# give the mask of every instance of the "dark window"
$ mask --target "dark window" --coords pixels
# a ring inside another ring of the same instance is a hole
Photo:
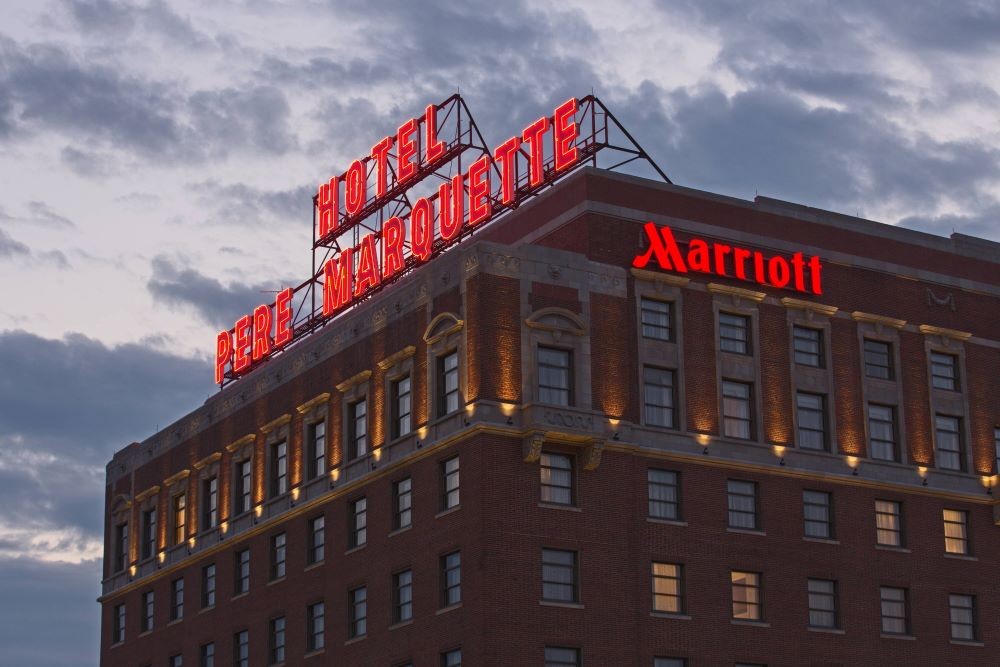
[[[287,493],[288,489],[288,467],[287,444],[286,440],[272,444],[270,448],[270,497],[276,497]]]
[[[677,472],[650,468],[647,472],[648,492],[648,512],[650,517],[675,521],[680,520],[679,477]]]
[[[213,476],[202,481],[202,530],[208,530],[218,526],[218,482],[217,477]]]
[[[124,603],[114,606],[114,620],[112,628],[112,643],[122,643],[125,639],[125,613],[126,609]]]
[[[142,604],[141,631],[145,632],[153,629],[154,623],[154,591],[148,591],[142,594]]]
[[[539,346],[537,351],[538,357],[538,402],[547,404],[569,406],[573,404],[572,352],[567,350]]]
[[[214,667],[215,647],[214,642],[201,645],[200,650],[200,663],[201,667]]]
[[[142,521],[142,559],[147,559],[155,555],[157,538],[157,512],[156,507],[143,512]]]
[[[832,495],[827,492],[808,490],[803,490],[804,532],[807,537],[833,539],[833,528]]]
[[[234,634],[233,639],[233,661],[234,667],[249,667],[249,647],[248,630],[243,630]]]
[[[663,341],[674,341],[673,315],[673,303],[660,301],[643,297],[641,301],[641,325],[643,337]]]
[[[368,452],[367,424],[367,400],[363,398],[348,404],[348,458],[353,459],[363,456]]]
[[[837,589],[835,581],[820,579],[808,579],[808,623],[810,627],[833,629],[838,627]]]
[[[393,483],[393,528],[397,530],[402,528],[409,527],[412,522],[412,482],[411,478],[406,478]]]
[[[172,501],[173,505],[173,540],[172,544],[176,545],[182,543],[186,538],[186,494],[182,493],[173,497]]]
[[[453,351],[437,358],[437,380],[438,398],[437,413],[439,417],[449,414],[459,409],[459,385],[458,362],[458,351]]]
[[[441,509],[444,510],[456,507],[460,504],[460,480],[459,457],[455,456],[442,462],[440,466],[441,490]]]
[[[881,632],[887,634],[910,635],[910,623],[908,589],[883,586],[880,588],[881,610]]]
[[[796,397],[798,430],[798,443],[800,448],[824,451],[828,449],[826,402],[825,396],[811,393],[799,392]]]
[[[957,417],[937,414],[935,420],[937,453],[937,467],[944,469],[961,471],[965,470],[964,459],[964,444],[961,431],[961,419]]]
[[[178,655],[173,655],[168,658],[168,663],[169,667],[183,667],[183,659],[181,654],[176,654]]]
[[[643,367],[644,395],[644,418],[646,424],[668,428],[677,428],[677,423],[675,407],[676,403],[675,374],[673,370],[650,367]]]
[[[949,594],[949,604],[951,639],[958,641],[976,641],[978,637],[976,606],[976,598],[972,595]]]
[[[994,472],[996,474],[1000,474],[1000,428],[994,428],[994,441],[996,458]]]
[[[286,572],[286,533],[281,533],[271,537],[271,567],[270,576],[271,580],[279,579],[285,576]]]
[[[883,341],[864,339],[864,359],[866,376],[873,378],[889,380],[894,379],[892,348],[891,343]]]
[[[870,456],[875,459],[893,461],[897,460],[896,443],[896,416],[894,407],[870,403],[868,403],[868,418],[870,449]]]
[[[574,603],[578,601],[577,578],[577,553],[573,551],[550,549],[542,549],[542,596],[544,600],[551,601]]]
[[[321,515],[311,519],[309,523],[309,548],[307,556],[307,564],[313,564],[318,563],[323,561],[325,556],[325,516]]]
[[[946,553],[964,555],[970,554],[968,527],[968,513],[962,510],[944,509],[943,516]]]
[[[311,652],[325,648],[325,605],[322,601],[307,606],[307,650]]]
[[[364,496],[349,503],[350,516],[349,517],[349,529],[348,544],[349,548],[358,547],[365,544],[367,540],[367,501]]]
[[[440,577],[441,587],[441,607],[446,607],[458,604],[461,600],[461,553],[456,551],[441,557],[440,562],[441,573]]]
[[[720,347],[722,351],[746,355],[750,354],[750,317],[723,312],[719,312],[719,325]]]
[[[215,605],[216,591],[216,568],[215,563],[202,567],[202,594],[201,605],[204,609]]]
[[[763,620],[763,612],[761,582],[761,574],[754,572],[731,571],[732,589],[732,614],[734,619],[747,620]]]
[[[876,520],[876,530],[877,544],[881,545],[899,547],[903,547],[903,537],[901,513],[901,503],[893,501],[875,500]]]
[[[653,667],[687,667],[687,661],[685,658],[665,657],[655,657],[654,660]]]
[[[723,434],[727,437],[747,440],[752,439],[754,430],[752,385],[746,383],[729,380],[723,380],[722,385],[723,407]]]
[[[652,569],[653,610],[659,612],[682,614],[684,610],[683,583],[683,566],[678,564],[657,562],[652,562]]]
[[[755,482],[736,480],[728,480],[727,484],[728,500],[728,526],[732,528],[752,530],[759,530],[757,506],[757,486]]]
[[[234,595],[237,595],[249,592],[250,586],[250,553],[249,549],[244,549],[235,553],[234,586]]]
[[[568,455],[543,452],[540,458],[541,501],[555,504],[570,505],[574,504],[574,486],[573,459]]]
[[[391,382],[391,404],[392,408],[391,419],[391,438],[395,439],[408,434],[411,429],[411,415],[412,411],[411,392],[411,379],[409,375]]]
[[[954,391],[959,391],[958,376],[958,357],[950,354],[935,352],[930,353],[932,387],[939,389]]]
[[[354,638],[366,635],[367,603],[367,588],[363,586],[349,591],[349,637]]]
[[[460,649],[455,649],[441,653],[440,660],[441,667],[461,667],[462,663],[462,655]]]
[[[285,661],[285,617],[278,617],[270,620],[269,627],[269,664],[274,665]]]
[[[400,623],[412,619],[413,608],[412,585],[412,570],[405,570],[392,575],[393,607],[392,618],[394,623]]]
[[[308,446],[307,450],[308,464],[307,474],[309,479],[314,479],[326,473],[326,422],[322,420],[313,423],[308,426]]]
[[[250,511],[252,504],[252,461],[249,459],[237,462],[235,467],[234,492],[234,517]]]
[[[824,367],[823,334],[821,330],[799,326],[793,326],[793,342],[794,360],[796,364],[820,368]]]
[[[128,545],[129,541],[128,526],[128,522],[123,522],[116,525],[115,529],[114,564],[114,569],[116,572],[124,570],[128,563]]]
[[[581,664],[581,652],[579,648],[546,646],[544,650],[544,663],[545,667],[579,667]]]
[[[172,581],[171,588],[171,610],[170,617],[171,621],[183,618],[184,612],[184,579],[182,577]]]

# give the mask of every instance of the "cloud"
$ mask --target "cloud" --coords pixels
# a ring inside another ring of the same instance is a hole
[[[6,232],[0,228],[0,259],[16,257],[30,256],[30,250],[28,246],[14,239]]]
[[[222,184],[214,180],[207,180],[187,186],[190,190],[198,195],[202,205],[213,210],[214,214],[213,222],[242,225],[270,222],[287,223],[293,222],[298,224],[309,219],[312,213],[312,202],[313,188],[307,185],[283,190],[265,190],[240,183]]]
[[[144,4],[117,2],[110,0],[70,0],[61,4],[68,9],[68,15],[80,32],[105,37],[124,39],[133,37],[144,38],[149,35],[154,35],[166,42],[186,48],[206,48],[214,41],[195,27],[189,18],[180,16],[161,0],[153,0]]]

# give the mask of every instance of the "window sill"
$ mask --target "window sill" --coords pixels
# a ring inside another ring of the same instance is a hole
[[[692,620],[692,616],[685,614],[678,614],[674,613],[654,611],[650,613],[650,617],[671,619],[678,620]]]
[[[407,620],[396,623],[389,626],[388,627],[389,630],[392,630],[412,625],[413,623],[413,618]]]
[[[879,638],[886,639],[893,639],[900,640],[915,641],[916,637],[912,635],[893,634],[881,633]]]
[[[748,626],[765,628],[769,628],[772,626],[769,622],[753,620],[731,619],[731,624],[733,625]]]
[[[363,635],[356,637],[352,638],[344,642],[345,646],[357,643],[362,641],[366,639],[368,635]]]
[[[325,565],[325,560],[319,560],[306,566],[303,571],[306,572],[312,570],[317,569]]]
[[[803,536],[803,541],[823,544],[838,545],[840,544],[840,541],[835,539],[825,538],[811,537]]]
[[[876,545],[875,547],[877,550],[884,551],[902,553],[912,553],[910,549],[902,547],[897,547],[885,545]]]
[[[959,646],[980,647],[984,647],[985,643],[981,641],[969,640],[950,640],[950,644]]]
[[[168,622],[165,627],[170,627],[179,624],[183,621],[183,617],[179,617]]]
[[[462,607],[462,602],[456,603],[443,608],[439,609],[435,612],[436,615],[440,615]]]
[[[944,553],[944,557],[947,558],[968,561],[979,561],[978,557],[973,556],[969,555],[960,554]]]
[[[116,648],[123,646],[126,642],[123,640],[118,642],[117,642],[110,645],[109,648],[113,649]]]
[[[216,608],[214,604],[202,608],[198,610],[197,614],[201,614],[212,611]]]
[[[650,523],[683,527],[687,527],[689,523],[685,521],[665,519],[652,517],[647,517],[646,521]]]
[[[546,606],[563,608],[574,609],[583,609],[585,608],[583,604],[579,603],[562,602],[554,601],[540,600],[539,603],[542,606]]]
[[[398,528],[388,533],[386,537],[392,537],[404,533],[412,529],[412,524],[406,526]]]
[[[140,632],[137,636],[137,638],[141,638],[152,634],[153,630],[151,627],[150,629]]]
[[[322,655],[325,653],[325,648],[320,648],[322,649],[317,649],[307,653],[303,656],[305,660],[306,659]]]
[[[249,595],[249,591],[246,591],[235,595],[230,599],[232,600],[238,600],[242,598],[246,597]]]
[[[352,554],[360,551],[366,548],[368,542],[364,542],[366,543],[350,548],[344,552],[344,555]]]
[[[437,513],[434,518],[436,519],[454,513],[461,509],[461,505],[460,504],[453,507],[445,509]]]
[[[285,581],[286,577],[287,576],[283,576],[271,580],[267,582],[266,586],[271,586]]]
[[[807,626],[807,631],[812,632],[829,634],[840,635],[844,635],[846,634],[845,630],[837,628],[808,627]]]
[[[566,505],[555,503],[538,502],[538,507],[559,510],[575,512],[583,512],[582,508],[572,505]]]
[[[762,536],[766,536],[766,532],[762,530],[750,529],[733,528],[729,527],[731,528],[727,528],[727,532],[731,533],[753,535]]]

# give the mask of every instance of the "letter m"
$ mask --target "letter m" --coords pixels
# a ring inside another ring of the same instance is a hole
[[[323,311],[323,316],[330,316],[349,302],[352,294],[353,251],[349,249],[342,252],[338,257],[330,258],[324,266]]]
[[[636,255],[633,261],[633,267],[641,269],[646,268],[651,259],[655,257],[656,263],[661,269],[672,270],[685,274],[688,270],[669,226],[665,226],[658,230],[653,222],[647,222],[643,228],[649,242],[649,246],[644,254]]]

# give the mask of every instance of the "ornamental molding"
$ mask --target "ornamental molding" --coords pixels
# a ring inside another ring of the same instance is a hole
[[[193,464],[193,468],[196,470],[201,470],[214,463],[221,459],[221,452],[216,452],[208,456],[207,456]]]
[[[708,283],[707,286],[708,291],[714,294],[730,296],[736,299],[744,299],[759,303],[766,297],[766,293],[717,283]]]
[[[858,311],[854,311],[851,315],[855,321],[878,325],[888,326],[897,329],[902,329],[906,324],[906,320],[904,320]]]
[[[364,370],[336,385],[337,390],[342,393],[346,393],[354,387],[368,380],[372,373],[370,370]]]
[[[286,413],[260,427],[261,433],[265,435],[290,422],[292,418],[291,414]]]
[[[805,300],[797,299],[789,297],[783,297],[779,300],[784,307],[791,309],[798,309],[817,314],[823,315],[828,317],[834,315],[840,308]]]
[[[225,448],[228,452],[232,453],[245,446],[246,445],[254,442],[256,438],[256,434],[250,433],[227,445]]]
[[[184,469],[180,471],[169,477],[164,480],[163,485],[167,487],[171,487],[180,482],[188,478],[191,471],[188,469]]]
[[[606,440],[599,438],[595,438],[585,448],[583,454],[583,469],[587,471],[592,471],[597,469],[600,463]]]
[[[136,495],[134,501],[140,503],[153,496],[159,493],[160,489],[160,485],[155,485],[147,489]]]
[[[410,345],[397,352],[385,358],[377,363],[378,367],[383,371],[393,367],[406,359],[414,356],[416,350],[415,346]]]
[[[423,335],[423,339],[428,345],[432,345],[451,334],[456,332],[462,329],[465,322],[452,312],[443,312],[434,317],[428,325]],[[446,324],[450,319],[451,325]]]
[[[331,395],[329,392],[325,392],[296,407],[296,411],[300,414],[305,414],[329,400]]]
[[[965,341],[972,337],[972,333],[930,325],[923,324],[919,326],[919,331],[925,335],[935,335],[960,341]]]
[[[637,279],[653,282],[659,285],[666,285],[682,287],[687,286],[690,282],[691,278],[659,272],[635,268],[630,269],[631,275]]]
[[[542,449],[544,445],[545,439],[544,435],[535,434],[525,439],[523,447],[524,455],[523,459],[525,463],[535,463],[539,461]]]

